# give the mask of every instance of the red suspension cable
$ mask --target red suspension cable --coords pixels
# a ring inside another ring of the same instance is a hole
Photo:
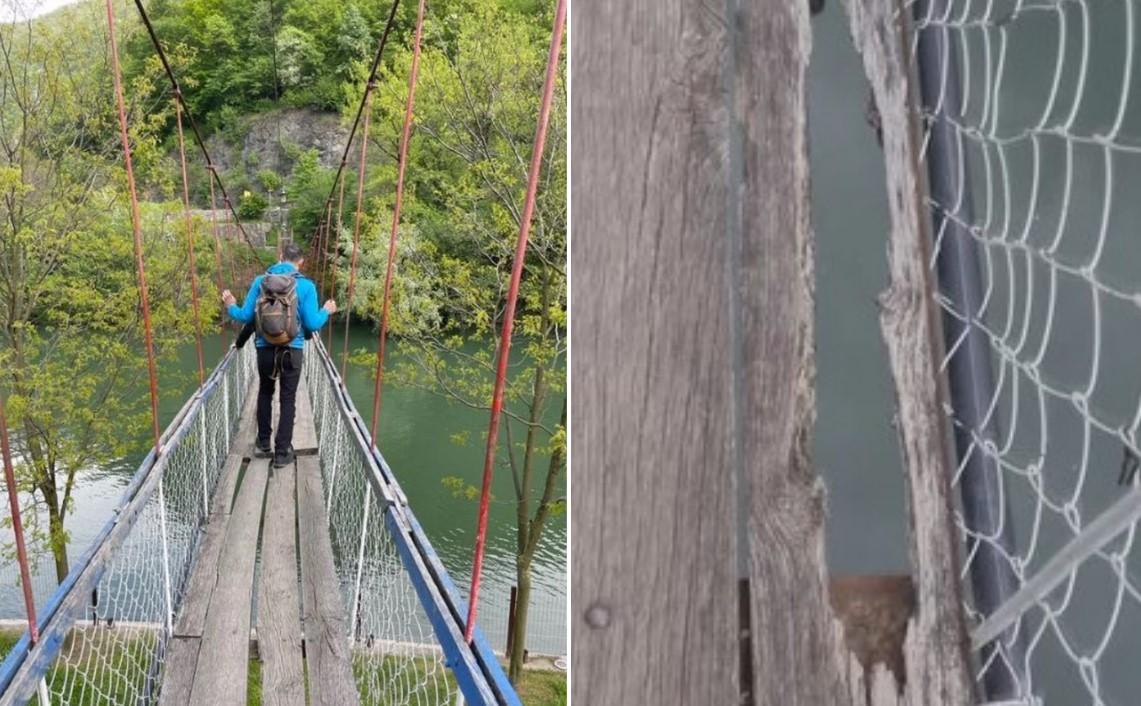
[[[366,95],[364,105],[364,118],[362,127],[360,160],[358,171],[357,196],[354,223],[353,249],[351,257],[350,274],[346,299],[344,333],[342,355],[341,375],[344,379],[347,371],[347,361],[349,341],[349,333],[358,258],[360,231],[363,207],[363,194],[369,130],[370,124],[372,99],[375,83],[370,81],[366,88]]]
[[[12,526],[15,537],[22,589],[31,643],[36,644],[39,639],[38,626],[22,523],[13,464],[11,458],[10,445],[3,399],[0,395],[0,453],[2,459],[12,521]]]
[[[215,261],[217,285],[219,294],[225,289],[223,266],[223,245],[217,222],[215,193],[213,179],[208,179],[210,189],[211,221],[213,236],[215,243]],[[224,355],[229,345],[226,340],[226,304],[220,304],[221,308],[219,321],[221,337],[221,343]],[[233,282],[233,265],[230,257],[230,281]],[[213,172],[216,168],[211,164],[207,164],[207,170]]]
[[[156,458],[161,454],[161,437],[159,423],[157,380],[148,294],[146,279],[140,216],[137,192],[133,170],[118,50],[115,34],[113,0],[106,0],[106,5],[112,61],[113,76],[121,139],[129,188],[134,245],[144,327],[145,342],[147,354],[153,437]]]
[[[337,291],[337,270],[340,257],[340,237],[343,229],[344,178],[342,169],[338,172],[342,175],[339,178],[336,235],[334,239],[334,248],[332,253],[331,280],[331,290],[334,299]],[[333,326],[331,323],[327,329],[327,347],[331,355],[332,347]]]
[[[178,135],[186,228],[189,267],[191,283],[192,305],[196,336],[196,347],[199,381],[201,387],[204,383],[205,379],[202,339],[202,330],[199,306],[197,271],[194,242],[194,235],[190,204],[182,118],[182,104],[180,98],[176,93],[175,99],[177,131]]]
[[[318,275],[317,280],[319,289],[327,293],[328,289],[326,278],[329,255],[328,251],[330,238],[332,233],[331,221],[332,211],[332,203],[331,200],[326,203],[326,211],[323,226],[319,240],[320,247],[317,253],[318,261]]]
[[[496,378],[492,401],[483,475],[468,614],[465,629],[465,640],[471,641],[476,621],[480,582],[485,546],[490,493],[500,417],[502,408],[515,311],[532,217],[535,204],[548,123],[553,97],[566,14],[566,0],[558,0],[548,60],[539,119],[534,141],[525,205],[515,253],[499,348]]]
[[[418,74],[425,0],[419,0],[413,55],[410,72],[409,87],[400,148],[395,200],[384,284],[382,313],[378,344],[375,376],[373,412],[371,426],[371,436],[373,449],[377,448],[377,433],[381,404],[381,395],[391,290],[396,254],[397,235],[401,212],[408,147],[410,140],[412,124],[415,92]]]

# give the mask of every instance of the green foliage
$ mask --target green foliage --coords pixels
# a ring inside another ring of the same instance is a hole
[[[416,102],[416,133],[409,150],[404,207],[394,259],[389,331],[404,338],[406,356],[387,379],[425,389],[469,407],[488,409],[492,395],[499,333],[522,212],[550,32],[550,20],[528,3],[453,1],[446,13],[437,8],[426,21]],[[512,363],[505,391],[501,469],[513,477],[517,526],[516,563],[520,592],[530,591],[530,567],[549,518],[564,512],[560,479],[565,467],[566,239],[566,153],[565,86],[559,81],[517,309]],[[388,160],[370,168],[365,190],[370,195],[361,222],[356,294],[351,304],[354,317],[380,320],[397,167]],[[383,73],[374,101],[373,140],[385,156],[398,153],[411,61],[410,47],[402,47],[393,54],[391,70]],[[444,487],[457,497],[477,498],[476,478],[444,478]],[[511,678],[521,677],[524,621],[518,622]],[[339,243],[344,258],[337,271],[347,279],[351,235],[342,231]],[[353,361],[367,363],[370,356],[358,355]]]
[[[268,207],[268,201],[267,197],[256,191],[244,191],[239,203],[238,214],[241,219],[248,221],[256,221],[261,219]]]
[[[275,172],[271,170],[262,170],[257,173],[257,178],[263,189],[270,193],[275,192],[281,188],[282,182],[281,177]]]
[[[80,472],[94,465],[103,465],[147,447],[149,423],[143,351],[134,246],[114,105],[108,98],[107,55],[100,12],[95,4],[80,4],[27,32],[27,26],[0,25],[0,36],[9,58],[0,72],[0,110],[6,127],[0,142],[0,292],[0,393],[6,398],[17,461],[18,482],[34,505],[25,515],[33,550],[53,552],[58,575],[67,572],[67,519]],[[141,218],[156,350],[160,357],[168,356],[193,333],[186,254],[188,233],[177,201],[142,204]],[[172,194],[173,186],[159,133],[169,114],[169,103],[145,102],[162,78],[158,62],[144,62],[124,89],[133,119],[130,128],[137,175],[155,194]],[[216,297],[209,271],[212,257],[199,259],[199,283],[203,300]],[[199,251],[208,254],[212,244],[201,227],[194,229]],[[216,307],[203,307],[204,326],[210,326]],[[34,66],[37,70],[25,75],[22,66]]]

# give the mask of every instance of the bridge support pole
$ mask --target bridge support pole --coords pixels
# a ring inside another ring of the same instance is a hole
[[[358,625],[364,558],[372,494],[372,486],[366,484],[366,493],[364,501],[363,514],[359,547],[357,559],[358,563],[353,600],[351,608],[350,635],[350,647],[355,643],[359,631]]]
[[[964,223],[974,223],[969,167],[959,147],[961,137],[951,121],[961,115],[960,71],[956,49],[945,27],[924,26],[925,21],[947,16],[948,0],[917,0],[914,13],[918,23],[918,76],[923,112],[931,116],[925,157],[935,241],[939,244],[937,262],[939,288],[960,316],[943,313],[943,327],[946,350],[950,351],[948,370],[950,398],[955,417],[954,440],[960,467],[959,485],[966,527],[973,537],[986,537],[986,541],[968,538],[967,550],[975,607],[984,617],[991,615],[1017,591],[1020,585],[1006,556],[1014,556],[1016,545],[1009,501],[1003,491],[1003,476],[996,459],[983,449],[1002,437],[999,422],[991,407],[995,391],[988,336],[977,323],[983,312],[984,291],[977,244]],[[1026,683],[1024,642],[1012,628],[983,651],[982,664],[991,663],[984,674],[984,688],[989,699],[997,701],[1024,696],[1021,685]]]
[[[331,502],[338,466],[340,451],[340,437],[342,432],[343,422],[341,415],[336,414],[337,423],[333,438],[333,457],[330,472],[326,508],[327,515],[331,510]]]
[[[205,405],[199,409],[199,425],[200,441],[199,445],[200,449],[202,476],[202,492],[203,514],[203,523],[208,518],[210,513],[209,502],[208,477],[208,457],[206,445],[207,441],[205,414]]]
[[[161,474],[158,480],[157,492],[159,507],[160,531],[163,567],[163,583],[165,606],[165,611],[163,623],[167,639],[173,635],[173,627],[172,622],[173,614],[168,545],[164,486]]]

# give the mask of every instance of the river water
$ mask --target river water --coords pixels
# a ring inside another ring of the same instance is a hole
[[[454,495],[441,481],[448,476],[462,477],[468,485],[480,486],[488,413],[449,402],[432,393],[413,388],[386,385],[378,445],[399,480],[416,515],[453,579],[465,593],[470,580],[473,543],[477,517],[477,502]],[[499,466],[493,485],[481,595],[480,623],[496,649],[504,649],[508,594],[514,581],[514,492],[508,468]],[[552,516],[535,558],[528,648],[535,653],[566,654],[566,514]],[[71,538],[69,553],[73,559],[80,556],[108,519],[143,455],[135,454],[83,473],[75,494],[75,509],[66,522]],[[173,417],[195,386],[195,357],[193,344],[179,351],[177,363],[163,366],[160,387],[161,412],[165,424]],[[22,618],[23,607],[12,562],[0,561],[0,619]],[[345,382],[358,409],[367,417],[372,406],[372,369],[351,365]],[[33,581],[40,606],[54,589],[54,570],[45,557]],[[376,337],[367,325],[356,325],[350,332],[350,351],[375,351]],[[210,336],[204,343],[207,360],[217,360],[222,348],[218,336]],[[387,352],[392,366],[402,360],[402,344],[391,339]],[[338,362],[343,328],[337,327],[333,355]],[[545,422],[553,426],[559,421],[556,407]],[[466,434],[467,443],[460,445],[452,438]],[[139,387],[140,399],[146,399],[146,387]],[[546,469],[545,456],[535,467]]]

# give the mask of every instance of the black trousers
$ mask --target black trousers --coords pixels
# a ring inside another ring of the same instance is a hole
[[[296,406],[296,396],[303,364],[303,349],[294,348],[262,347],[257,349],[257,362],[259,378],[259,386],[257,410],[257,437],[259,446],[268,447],[272,430],[272,406],[276,383],[280,379],[280,417],[274,445],[275,450],[282,452],[291,447],[293,434]]]

